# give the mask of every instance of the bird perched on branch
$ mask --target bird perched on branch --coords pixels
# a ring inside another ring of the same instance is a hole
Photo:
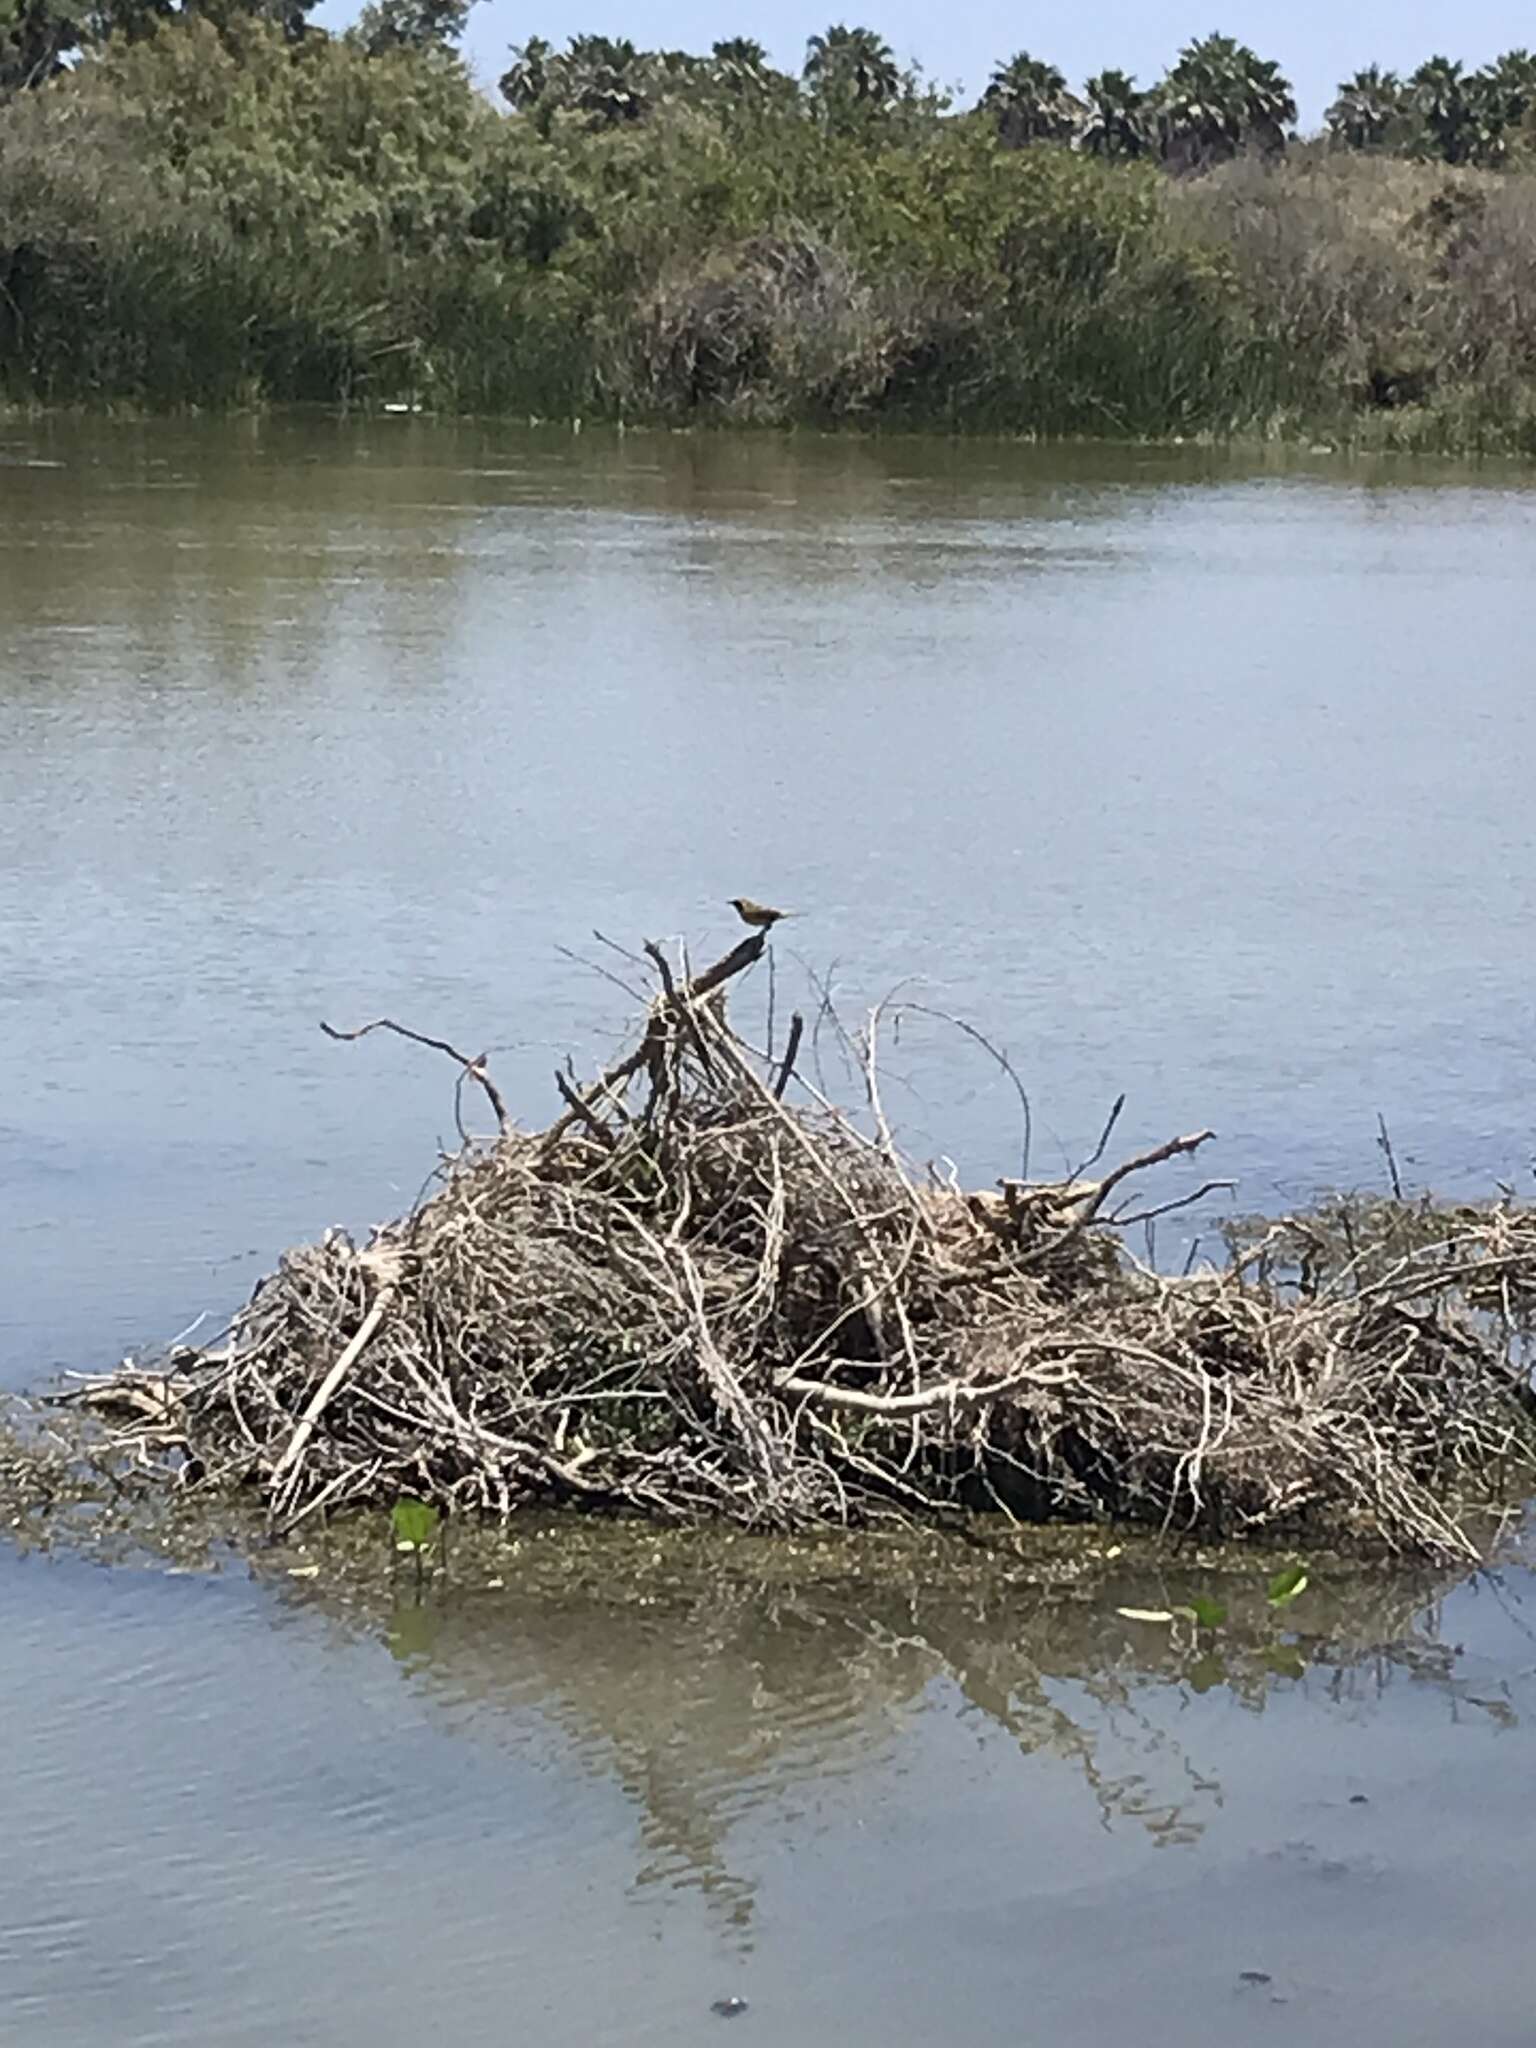
[[[757,903],[750,899],[738,897],[730,899],[731,905],[744,923],[757,929],[769,929],[782,919],[797,914],[774,909]]]

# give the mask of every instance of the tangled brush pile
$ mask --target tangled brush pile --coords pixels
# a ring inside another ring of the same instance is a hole
[[[184,1488],[258,1488],[277,1528],[325,1511],[414,1495],[459,1512],[557,1504],[778,1529],[975,1513],[1128,1520],[1209,1535],[1351,1541],[1446,1559],[1477,1554],[1467,1511],[1518,1488],[1532,1441],[1532,1402],[1518,1334],[1536,1287],[1536,1219],[1509,1206],[1452,1212],[1382,1204],[1346,1233],[1297,1217],[1234,1238],[1226,1264],[1171,1278],[1134,1260],[1116,1228],[1132,1218],[1131,1178],[1207,1142],[1198,1132],[1092,1177],[971,1194],[914,1170],[898,1149],[879,1102],[876,1018],[858,1048],[867,1099],[854,1116],[796,1074],[800,1018],[780,1059],[756,1053],[727,1019],[729,984],[764,951],[762,932],[687,982],[650,946],[659,982],[636,1050],[581,1091],[562,1077],[563,1114],[543,1132],[515,1128],[484,1065],[443,1046],[491,1100],[502,1134],[445,1162],[432,1194],[361,1248],[340,1233],[287,1253],[214,1348],[174,1352],[160,1372],[128,1365],[71,1395]]]

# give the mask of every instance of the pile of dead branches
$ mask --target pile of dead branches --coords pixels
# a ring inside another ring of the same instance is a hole
[[[214,1348],[174,1353],[160,1372],[127,1366],[74,1396],[185,1488],[257,1488],[279,1529],[328,1510],[417,1496],[459,1512],[555,1503],[774,1529],[976,1513],[1130,1520],[1209,1535],[1357,1542],[1438,1557],[1473,1555],[1467,1509],[1517,1492],[1533,1436],[1520,1333],[1536,1283],[1536,1218],[1507,1206],[1372,1223],[1358,1244],[1292,1218],[1235,1242],[1224,1265],[1170,1278],[1134,1260],[1115,1227],[1148,1210],[1127,1189],[1132,1177],[1202,1146],[1210,1132],[1180,1138],[1095,1177],[970,1194],[908,1164],[881,1110],[875,1027],[858,1046],[866,1100],[844,1111],[799,1072],[800,1018],[777,1059],[752,1048],[727,1017],[729,985],[763,953],[762,933],[687,982],[651,947],[658,987],[633,1054],[582,1089],[562,1076],[563,1114],[539,1133],[515,1128],[484,1065],[442,1045],[493,1104],[501,1136],[445,1162],[431,1195],[360,1248],[341,1233],[287,1253]]]

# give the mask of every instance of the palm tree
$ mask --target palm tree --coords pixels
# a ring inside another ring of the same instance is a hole
[[[1373,63],[1339,85],[1336,98],[1325,116],[1329,136],[1340,146],[1354,150],[1379,149],[1399,142],[1405,129],[1407,114],[1403,84],[1394,72],[1382,70]]]
[[[752,38],[735,37],[716,41],[712,47],[709,69],[713,84],[735,103],[750,105],[774,99],[788,99],[794,95],[794,82],[771,66],[764,46]]]
[[[836,24],[809,39],[803,77],[812,97],[827,103],[843,102],[884,111],[899,97],[903,78],[889,47],[873,30]]]
[[[734,37],[714,41],[711,53],[713,63],[723,71],[746,73],[766,72],[769,67],[766,49],[760,42],[748,37]]]
[[[369,0],[349,34],[372,55],[379,56],[392,49],[405,48],[417,50],[448,49],[462,37],[473,0]]]
[[[639,68],[630,70],[628,82],[631,90],[646,98],[647,108],[663,100],[686,102],[707,98],[716,84],[713,64],[710,59],[682,49],[669,49],[646,54],[638,60]]]
[[[1523,47],[1505,53],[1479,74],[1507,126],[1518,126],[1536,102],[1536,55]]]
[[[1508,158],[1510,137],[1527,127],[1532,108],[1536,103],[1536,56],[1524,48],[1508,51],[1467,81],[1473,117],[1475,161],[1486,164],[1500,164]]]
[[[1483,112],[1479,108],[1477,87],[1453,57],[1427,57],[1407,84],[1407,98],[1421,130],[1426,156],[1437,156],[1448,164],[1470,164],[1477,155],[1483,136]]]
[[[1083,108],[1068,90],[1064,75],[1050,64],[1021,52],[995,70],[980,104],[994,118],[1001,141],[1010,148],[1041,141],[1068,142],[1075,133]]]
[[[530,37],[522,46],[512,46],[509,53],[513,61],[498,83],[501,94],[519,112],[528,112],[542,99],[550,83],[551,64],[559,62],[546,38]]]
[[[1274,62],[1258,58],[1254,51],[1226,36],[1212,35],[1187,45],[1157,93],[1159,130],[1163,157],[1174,169],[1197,169],[1229,159],[1247,147],[1274,154],[1284,147],[1285,131],[1297,118],[1293,90]]]
[[[1079,147],[1089,154],[1108,159],[1128,159],[1144,155],[1153,144],[1150,95],[1136,88],[1132,78],[1119,70],[1107,70],[1088,80],[1084,89],[1088,109],[1078,137]]]
[[[569,77],[564,93],[569,103],[591,116],[594,127],[611,127],[642,120],[652,105],[648,64],[631,40],[597,35],[573,35],[560,62]]]

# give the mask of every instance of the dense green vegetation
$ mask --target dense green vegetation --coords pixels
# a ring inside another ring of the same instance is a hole
[[[218,406],[278,401],[393,402],[560,417],[890,423],[1116,435],[1287,433],[1426,446],[1536,448],[1536,59],[1517,51],[1475,74],[1437,57],[1406,81],[1369,69],[1342,86],[1322,137],[1297,142],[1293,92],[1276,66],[1220,35],[1192,43],[1152,88],[1109,70],[1074,91],[1057,69],[1023,51],[1000,65],[976,107],[954,109],[868,30],[837,25],[812,39],[799,79],[774,69],[756,43],[731,38],[703,57],[584,35],[558,50],[535,37],[512,53],[497,106],[474,86],[455,51],[470,0],[373,0],[346,36],[309,26],[306,0],[0,0],[0,392],[16,402]]]

